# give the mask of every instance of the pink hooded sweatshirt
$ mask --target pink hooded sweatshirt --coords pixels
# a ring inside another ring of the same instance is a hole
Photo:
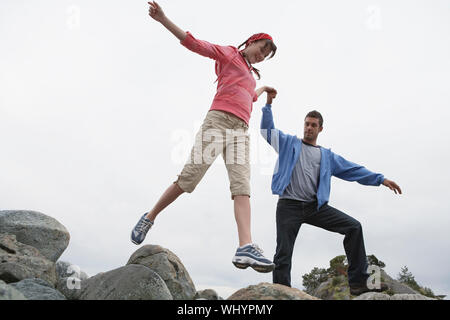
[[[258,98],[255,90],[256,86],[256,82],[251,71],[251,67],[236,47],[230,46],[220,46],[201,40],[194,38],[190,32],[187,32],[187,36],[181,43],[186,48],[201,55],[212,59],[216,61],[215,70],[218,80],[217,92],[214,99],[210,110],[219,110],[234,114],[248,124],[250,119],[253,107],[253,102],[256,102]]]

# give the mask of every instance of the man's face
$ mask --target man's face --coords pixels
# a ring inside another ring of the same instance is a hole
[[[323,129],[323,127],[320,127],[319,123],[319,119],[315,118],[308,117],[305,119],[304,128],[304,140],[309,141],[316,141],[319,134]]]

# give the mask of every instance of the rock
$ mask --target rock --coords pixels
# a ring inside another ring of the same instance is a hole
[[[211,289],[206,289],[197,292],[194,298],[196,300],[202,300],[200,299],[207,300],[221,300],[216,291]]]
[[[320,284],[318,288],[313,292],[313,295],[321,299],[326,300],[348,300],[355,297],[350,295],[347,277],[343,276],[335,276]],[[418,293],[406,285],[399,282],[399,281],[392,279],[382,268],[380,274],[381,278],[380,280],[387,285],[389,289],[385,293],[389,293],[390,295],[397,294],[416,294]]]
[[[342,276],[335,276],[320,284],[318,288],[313,292],[313,296],[323,300],[350,300],[350,290],[348,285],[348,281],[346,277],[341,275]]]
[[[64,261],[57,261],[56,264],[56,272],[58,279],[62,279],[70,277],[77,278],[81,280],[85,280],[89,278],[89,277],[85,272],[81,271],[79,267],[68,262]]]
[[[5,234],[0,234],[0,279],[8,283],[18,282],[19,281],[30,278],[39,278],[47,281],[53,286],[56,282],[56,277],[55,264],[40,254],[39,250],[33,247],[17,241],[15,235]]]
[[[419,294],[396,294],[392,296],[391,295],[390,300],[438,300]]]
[[[57,280],[56,289],[68,300],[79,300],[81,293],[81,280],[79,279],[67,277],[65,278],[60,278]]]
[[[252,285],[246,288],[239,290],[230,296],[227,300],[321,300],[317,298],[312,296],[311,296],[300,290],[295,288],[291,288],[280,284],[261,283],[257,285]]]
[[[172,295],[174,300],[190,300],[194,299],[196,292],[195,286],[190,276],[179,258],[174,253],[169,250],[156,245],[146,245],[137,250],[130,258],[126,265],[135,264],[139,264],[149,268],[155,272],[164,280]]]
[[[320,283],[320,285],[316,288],[312,294],[314,296],[324,300],[330,300],[331,298],[331,296],[329,292],[328,291],[330,285],[331,279],[328,279],[327,281]]]
[[[373,292],[368,292],[354,298],[353,300],[390,300],[391,298],[389,295],[381,293]]]
[[[80,282],[79,289],[75,288],[70,289],[67,285],[60,280],[57,287],[68,299],[79,300],[173,300],[172,296],[165,283],[158,274],[146,267],[141,265],[129,265],[107,272],[98,274]]]
[[[396,294],[392,296],[387,295],[382,293],[369,292],[361,295],[353,299],[354,300],[437,300],[418,294]]]
[[[28,300],[66,300],[65,296],[64,296],[59,292],[53,288],[51,284],[44,280],[36,278],[32,279],[26,279],[19,282],[10,284],[10,286],[16,289],[22,293]]]
[[[31,211],[0,211],[0,233],[6,233],[16,235],[17,240],[22,243],[29,245],[38,249],[43,256],[53,262],[57,261],[69,244],[70,237],[69,233],[65,227],[55,219],[39,212]]]
[[[390,289],[390,291],[396,294],[418,294],[418,292],[417,292],[405,284],[402,283],[392,278],[383,270],[381,270],[381,277],[383,281],[387,284]]]
[[[27,300],[25,296],[19,291],[13,287],[10,287],[12,286],[6,284],[5,282],[0,280],[0,300]]]

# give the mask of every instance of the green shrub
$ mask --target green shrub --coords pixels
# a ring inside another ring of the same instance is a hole
[[[366,257],[368,258],[368,264],[371,265],[375,265],[381,268],[381,269],[386,267],[385,263],[377,259],[378,258],[374,255],[370,255]]]
[[[311,294],[318,288],[321,283],[327,281],[329,276],[327,270],[320,268],[315,267],[309,274],[302,275],[303,281],[302,285],[303,284],[306,293]]]
[[[341,276],[335,276],[334,278],[333,276],[331,283],[333,287],[339,286],[343,281],[344,279],[343,280]]]

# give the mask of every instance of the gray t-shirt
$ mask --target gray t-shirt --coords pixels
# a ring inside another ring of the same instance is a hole
[[[316,200],[320,172],[321,154],[320,146],[313,146],[302,141],[302,148],[300,157],[293,170],[290,183],[284,192],[280,199],[290,199],[307,202],[312,202]]]

